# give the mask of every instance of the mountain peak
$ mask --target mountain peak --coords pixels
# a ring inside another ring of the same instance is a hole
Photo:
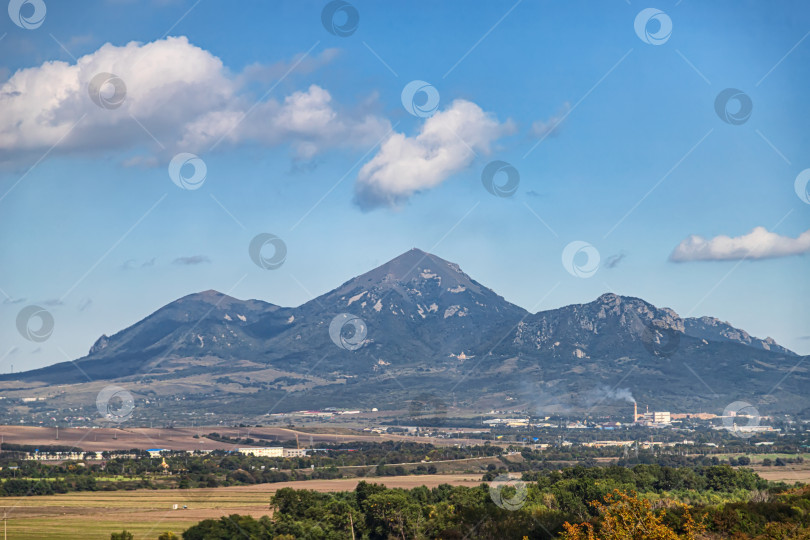
[[[392,283],[406,283],[418,279],[437,279],[449,286],[456,286],[460,285],[478,288],[466,274],[462,271],[458,265],[417,248],[413,248],[351,281],[371,282],[379,284]]]
[[[605,293],[599,296],[595,301],[601,304],[610,304],[621,303],[622,297],[614,293],[608,292],[610,293]]]

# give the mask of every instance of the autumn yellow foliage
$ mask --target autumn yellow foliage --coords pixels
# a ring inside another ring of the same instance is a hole
[[[680,505],[683,509],[683,524],[684,534],[678,534],[664,523],[665,510],[654,511],[650,501],[639,498],[635,492],[625,493],[617,490],[605,496],[604,503],[597,501],[591,503],[600,513],[600,521],[597,527],[590,523],[575,525],[565,522],[564,527],[565,531],[560,538],[564,540],[696,540],[698,534],[704,530],[704,526],[693,518],[687,505]]]

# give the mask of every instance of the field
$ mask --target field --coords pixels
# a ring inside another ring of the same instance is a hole
[[[732,457],[738,457],[745,455],[751,459],[751,464],[749,467],[755,471],[759,476],[767,480],[777,482],[784,482],[790,484],[797,482],[810,483],[810,453],[799,454],[767,453],[765,454],[718,454],[718,458],[725,459]],[[784,466],[762,466],[762,460],[767,459],[774,461],[778,458],[787,459],[801,457],[805,460],[803,463],[788,464]]]
[[[64,428],[58,430],[58,440],[55,428],[19,426],[0,426],[0,436],[3,442],[30,445],[60,445],[73,446],[89,451],[119,450],[161,448],[176,450],[194,450],[235,449],[237,445],[214,441],[204,438],[206,434],[217,432],[223,436],[262,439],[268,442],[299,439],[302,446],[308,446],[311,439],[313,443],[337,443],[357,441],[381,442],[387,440],[393,440],[431,443],[435,445],[454,445],[459,443],[480,444],[481,440],[455,439],[442,439],[394,435],[362,434],[347,434],[347,430],[338,428],[339,433],[313,433],[277,427],[247,428],[236,428],[217,426],[166,429],[152,428]]]
[[[802,464],[789,465],[782,467],[765,467],[758,465],[751,467],[759,476],[767,480],[777,482],[781,481],[790,484],[797,482],[810,483],[810,465],[806,462]]]
[[[275,490],[285,487],[309,489],[327,492],[353,490],[359,479],[340,479],[291,482],[207,489],[173,490],[145,490],[109,492],[83,492],[48,496],[26,497],[11,497],[0,499],[0,516],[7,515],[8,539],[54,539],[77,540],[109,539],[110,533],[126,528],[139,540],[154,540],[160,533],[169,530],[179,534],[185,529],[203,519],[220,517],[235,513],[251,515],[257,517],[270,513],[268,506],[270,497]],[[392,487],[412,488],[421,485],[432,487],[444,484],[473,486],[481,482],[480,476],[460,475],[439,475],[376,478],[369,481]],[[172,510],[173,504],[178,504],[180,509]]]

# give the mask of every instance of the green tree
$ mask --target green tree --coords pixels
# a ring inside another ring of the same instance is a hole
[[[404,540],[420,537],[424,524],[420,507],[402,490],[387,490],[386,492],[378,493],[371,496],[365,501],[364,508],[370,523],[372,538],[385,539],[392,537]]]

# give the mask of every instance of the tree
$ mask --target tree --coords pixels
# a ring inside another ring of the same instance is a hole
[[[419,505],[412,501],[404,491],[398,490],[388,490],[370,496],[364,503],[366,514],[370,522],[372,538],[387,538],[391,537],[404,539],[420,537],[420,530],[424,525],[421,519],[421,511]]]
[[[766,525],[763,535],[756,537],[762,540],[810,540],[810,531],[798,524],[770,523]]]
[[[563,525],[565,532],[560,537],[564,540],[695,540],[696,534],[704,530],[703,524],[693,519],[686,505],[681,505],[683,511],[682,526],[685,533],[681,536],[663,522],[666,510],[654,511],[651,502],[645,499],[640,499],[635,492],[625,493],[615,490],[604,497],[604,503],[595,500],[591,503],[599,512],[598,528],[589,522],[578,525],[572,525],[567,522]]]
[[[120,533],[111,533],[110,540],[134,540],[134,538],[133,534],[125,530],[124,530]]]
[[[158,537],[158,540],[180,540],[180,537],[170,531],[167,531],[163,533]]]

